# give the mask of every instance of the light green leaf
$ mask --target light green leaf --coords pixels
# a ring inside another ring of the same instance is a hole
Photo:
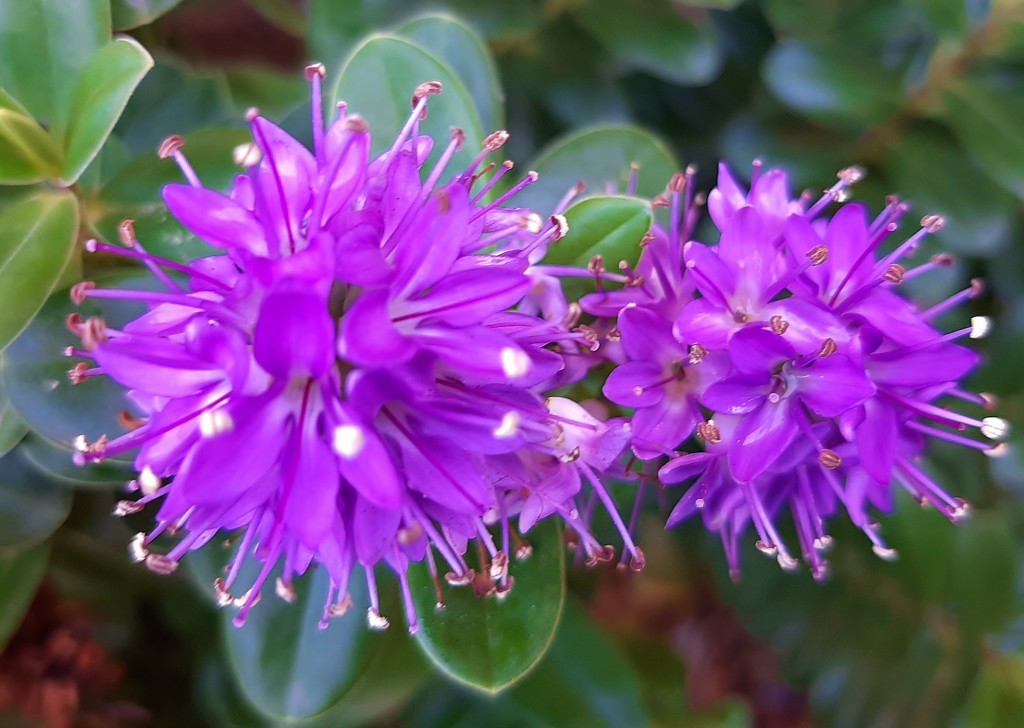
[[[489,693],[498,693],[519,679],[539,662],[550,646],[559,622],[564,602],[564,546],[558,524],[550,520],[536,526],[529,536],[534,552],[525,560],[513,560],[509,567],[515,586],[503,601],[493,597],[476,597],[471,586],[444,589],[445,608],[437,611],[435,586],[426,564],[412,564],[408,571],[414,602],[420,621],[420,629],[415,636],[418,644],[439,669],[456,680]]]
[[[52,138],[17,100],[0,87],[0,184],[18,185],[35,183],[56,175],[61,165],[61,152]]]
[[[75,181],[98,152],[119,118],[135,88],[153,64],[153,59],[141,45],[129,38],[118,38],[97,52],[79,76],[73,95],[69,120],[64,137],[65,162],[61,180],[65,185]]]
[[[112,23],[115,30],[125,30],[149,24],[175,7],[180,4],[181,0],[111,0]]]
[[[17,415],[9,402],[2,385],[2,380],[0,380],[0,459],[4,456],[21,441],[27,431],[27,427]],[[2,354],[0,354],[0,369],[2,369]]]
[[[101,47],[109,41],[111,32],[109,0],[0,0],[0,85],[22,102],[32,115],[41,120],[58,138],[62,136],[69,112],[74,89],[79,73]]]
[[[483,139],[482,126],[471,97],[462,82],[433,54],[406,39],[385,35],[374,35],[357,47],[342,66],[332,96],[334,100],[347,102],[349,113],[359,114],[369,122],[372,139],[372,153],[377,154],[389,148],[411,113],[410,99],[417,87],[424,82],[437,81],[443,83],[444,93],[429,100],[429,116],[421,125],[421,132],[431,135],[435,141],[431,159],[436,160],[447,145],[450,137],[449,127],[459,127],[465,134],[465,143],[449,164],[449,169],[454,171],[466,166],[481,148]],[[432,164],[429,160],[425,166],[428,170]]]
[[[0,289],[4,296],[4,304],[0,309],[0,350],[7,346],[24,328],[39,310],[56,284],[73,250],[78,227],[78,211],[74,197],[70,193],[53,191],[39,194],[10,207],[0,215]]]
[[[34,469],[18,447],[0,460],[0,552],[10,549],[23,549],[43,542],[57,529],[67,516],[71,505],[71,491]]]
[[[0,652],[19,625],[36,592],[39,583],[42,579],[49,557],[50,547],[49,543],[41,543],[32,548],[20,551],[0,551]]]

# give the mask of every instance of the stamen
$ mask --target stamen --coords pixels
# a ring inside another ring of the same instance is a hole
[[[340,456],[346,459],[353,459],[361,453],[366,444],[366,440],[363,430],[360,426],[352,424],[346,424],[335,428],[333,435],[332,443],[334,451]]]
[[[184,176],[191,186],[196,187],[202,187],[202,183],[181,150],[185,143],[183,137],[176,135],[172,135],[164,140],[160,145],[158,149],[158,156],[162,159],[172,157],[178,166]]]

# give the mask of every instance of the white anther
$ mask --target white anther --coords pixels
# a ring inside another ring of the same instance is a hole
[[[876,556],[887,561],[895,561],[898,557],[897,550],[876,544],[872,548]]]
[[[199,426],[202,436],[206,438],[211,438],[234,430],[234,422],[230,414],[226,410],[222,409],[207,410],[203,411],[199,418]]]
[[[232,159],[236,165],[245,168],[251,167],[259,163],[262,158],[262,153],[258,146],[254,143],[246,143],[234,147],[232,154]]]
[[[139,476],[138,480],[141,492],[145,495],[150,495],[162,486],[162,481],[149,466],[145,466]]]
[[[279,576],[276,581],[275,588],[276,595],[284,601],[288,603],[293,603],[297,596],[294,587]]]
[[[348,459],[352,459],[358,456],[362,451],[366,444],[366,438],[362,428],[357,425],[349,424],[336,427],[333,434],[333,448],[336,453],[343,458]]]
[[[519,433],[521,422],[520,416],[514,411],[508,411],[503,416],[501,422],[498,427],[493,430],[493,434],[496,438],[505,439],[513,437]]]
[[[80,434],[74,438],[73,442],[73,446],[74,450],[80,453],[85,453],[89,451],[88,443],[84,435]]]
[[[996,417],[987,417],[982,420],[982,425],[980,429],[982,435],[991,440],[1003,440],[1010,434],[1010,425],[1006,420]]]
[[[526,375],[530,369],[531,361],[528,355],[520,349],[509,347],[505,347],[500,352],[500,359],[502,368],[506,376],[512,379],[520,378]]]
[[[970,339],[977,339],[985,338],[991,331],[993,326],[992,321],[988,316],[975,316],[971,318],[971,326]]]
[[[377,610],[371,607],[367,612],[367,620],[370,628],[376,630],[386,630],[390,625],[390,621]]]
[[[145,561],[149,553],[144,543],[145,542],[146,534],[142,532],[138,532],[131,540],[129,544],[129,554],[132,561],[136,563],[141,563]]]

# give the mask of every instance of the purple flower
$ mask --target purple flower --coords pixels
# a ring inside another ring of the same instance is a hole
[[[894,198],[874,221],[861,204],[845,205],[828,220],[822,216],[830,203],[846,201],[847,187],[862,176],[857,168],[841,171],[838,182],[818,200],[791,198],[785,172],[756,168],[750,191],[746,193],[723,164],[717,188],[708,197],[709,211],[721,237],[715,246],[688,240],[696,215],[691,175],[674,179],[666,198],[674,211],[669,230],[654,235],[640,262],[644,272],[629,279],[621,290],[606,291],[583,300],[585,308],[599,317],[616,313],[622,353],[603,390],[610,400],[633,411],[633,452],[646,461],[670,452],[676,455],[659,470],[663,483],[693,482],[669,518],[670,527],[700,511],[706,526],[721,535],[733,574],[739,574],[739,537],[752,524],[761,550],[776,557],[785,569],[797,566],[773,523],[783,510],[791,511],[803,555],[817,579],[827,575],[825,519],[843,508],[884,558],[894,555],[879,536],[869,510],[891,511],[894,483],[958,521],[969,511],[966,503],[948,494],[918,465],[929,437],[998,455],[1008,425],[1001,418],[968,416],[948,407],[950,398],[985,407],[989,398],[963,390],[960,383],[978,364],[978,354],[954,342],[985,335],[989,320],[976,316],[968,327],[943,335],[934,320],[981,292],[979,283],[927,309],[901,297],[900,283],[953,261],[941,255],[909,270],[904,262],[943,221],[937,216],[925,216],[919,230],[887,254],[878,254],[909,208]],[[705,446],[702,452],[680,452],[694,432]],[[961,434],[974,427],[984,441]]]
[[[97,318],[69,321],[84,343],[68,354],[88,360],[71,370],[76,382],[104,373],[127,387],[136,412],[122,418],[132,431],[114,440],[77,441],[80,464],[134,450],[139,498],[118,505],[121,516],[161,500],[154,530],[133,540],[132,554],[156,572],[171,573],[184,555],[225,531],[238,531],[234,557],[215,586],[221,605],[237,605],[239,626],[278,566],[277,594],[290,599],[293,579],[316,562],[329,573],[331,585],[321,626],[348,609],[349,579],[361,565],[370,595],[370,626],[388,626],[380,612],[373,566],[383,561],[399,576],[410,631],[418,628],[406,574],[409,562],[426,560],[440,591],[440,579],[503,596],[513,586],[507,569],[515,515],[524,533],[543,517],[558,516],[576,532],[590,561],[605,560],[609,552],[593,538],[575,500],[593,496],[608,509],[625,542],[623,558],[639,569],[644,560],[602,482],[629,444],[629,427],[622,419],[601,422],[568,400],[543,400],[543,384],[566,368],[558,347],[590,345],[561,319],[569,307],[551,285],[533,300],[539,251],[565,234],[565,219],[502,206],[535,175],[490,202],[485,198],[509,164],[476,190],[481,163],[508,138],[503,131],[491,135],[469,167],[446,179],[448,162],[464,140],[456,129],[433,168],[425,166],[434,141],[418,132],[429,96],[441,92],[439,83],[418,87],[408,122],[385,153],[371,159],[368,125],[342,108],[326,129],[320,106],[322,67],[313,65],[307,75],[312,85],[313,152],[255,112],[249,115],[254,144],[241,155],[249,165],[226,195],[204,188],[173,137],[162,145],[161,156],[175,158],[189,184],[166,186],[163,199],[177,220],[220,253],[183,265],[147,254],[127,222],[122,228],[123,248],[91,241],[87,248],[142,260],[164,286],[165,291],[102,289],[87,281],[73,288],[72,298],[143,300],[150,310],[118,331]],[[488,556],[476,574],[464,555],[469,540],[479,540]],[[254,583],[238,585],[240,567],[250,558],[262,563]],[[166,554],[152,551],[153,540],[164,533],[181,536]],[[499,524],[498,544],[487,528]]]

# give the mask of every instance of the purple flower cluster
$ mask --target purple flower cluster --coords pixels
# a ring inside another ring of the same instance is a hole
[[[967,503],[951,496],[917,464],[929,437],[994,454],[1007,430],[1006,421],[993,417],[975,418],[945,407],[938,400],[957,399],[986,408],[990,398],[963,390],[958,383],[978,364],[978,354],[955,341],[985,335],[989,319],[974,317],[968,327],[944,335],[934,326],[938,317],[981,292],[980,282],[930,308],[920,308],[899,295],[900,284],[953,261],[942,254],[912,268],[904,267],[925,237],[941,228],[942,218],[928,215],[910,238],[895,245],[889,241],[909,207],[893,197],[874,220],[862,204],[845,204],[829,219],[822,214],[831,203],[845,201],[848,187],[863,174],[855,167],[839,173],[839,181],[819,199],[791,197],[785,172],[755,168],[749,192],[741,187],[723,164],[706,206],[721,236],[716,246],[691,240],[697,217],[692,171],[675,177],[661,203],[671,208],[671,226],[650,233],[636,271],[626,269],[625,287],[584,297],[583,309],[600,317],[616,316],[622,357],[603,388],[607,398],[633,411],[633,450],[643,460],[673,456],[658,472],[662,483],[693,482],[667,520],[670,527],[699,512],[707,528],[721,535],[734,579],[739,574],[739,536],[752,523],[759,548],[789,570],[798,564],[777,531],[774,520],[785,510],[791,511],[802,554],[817,579],[827,575],[825,519],[842,508],[871,541],[878,556],[893,558],[868,510],[891,510],[893,482],[956,522],[968,513]],[[681,455],[677,450],[694,433],[703,443],[703,451]],[[960,433],[973,427],[988,441],[975,440]]]
[[[90,241],[88,250],[136,258],[164,285],[161,291],[100,288],[88,281],[73,287],[72,298],[142,300],[149,311],[118,330],[98,318],[72,317],[68,324],[83,340],[69,355],[86,359],[71,371],[76,382],[104,373],[126,387],[136,412],[121,418],[130,431],[114,440],[77,441],[80,464],[134,450],[139,498],[118,504],[120,516],[160,500],[155,529],[133,540],[132,555],[156,572],[171,573],[183,556],[223,532],[234,532],[235,554],[215,587],[221,604],[239,607],[236,624],[242,623],[277,566],[277,595],[293,599],[293,579],[317,563],[331,576],[322,626],[349,608],[349,576],[361,565],[370,595],[369,625],[382,628],[374,566],[383,562],[398,574],[410,631],[418,626],[407,577],[408,563],[426,560],[442,598],[439,578],[501,597],[512,588],[508,555],[529,556],[529,546],[518,534],[548,516],[564,519],[590,562],[609,560],[611,549],[594,539],[575,501],[582,495],[605,506],[623,536],[623,560],[638,569],[644,562],[603,483],[630,443],[625,419],[598,420],[573,401],[542,396],[565,377],[564,350],[590,344],[569,329],[568,307],[555,280],[538,275],[533,266],[548,244],[565,235],[566,222],[557,212],[545,222],[533,212],[505,205],[534,175],[500,195],[491,191],[512,165],[505,163],[480,188],[476,184],[496,166],[483,163],[508,137],[496,131],[467,168],[452,175],[445,170],[464,138],[456,128],[434,167],[426,166],[434,142],[418,128],[438,83],[417,88],[407,124],[385,152],[371,158],[369,126],[339,104],[337,116],[326,126],[321,105],[322,66],[311,66],[313,151],[253,111],[248,117],[254,144],[236,151],[246,167],[226,196],[203,186],[173,137],[159,151],[177,161],[188,183],[167,185],[163,195],[170,212],[201,240],[224,252],[183,265],[147,254],[126,221],[121,247]],[[469,540],[480,542],[487,555],[474,570],[465,556]],[[261,564],[254,582],[239,585],[241,566],[252,558]],[[179,536],[166,553],[155,552],[153,541],[162,534]]]

